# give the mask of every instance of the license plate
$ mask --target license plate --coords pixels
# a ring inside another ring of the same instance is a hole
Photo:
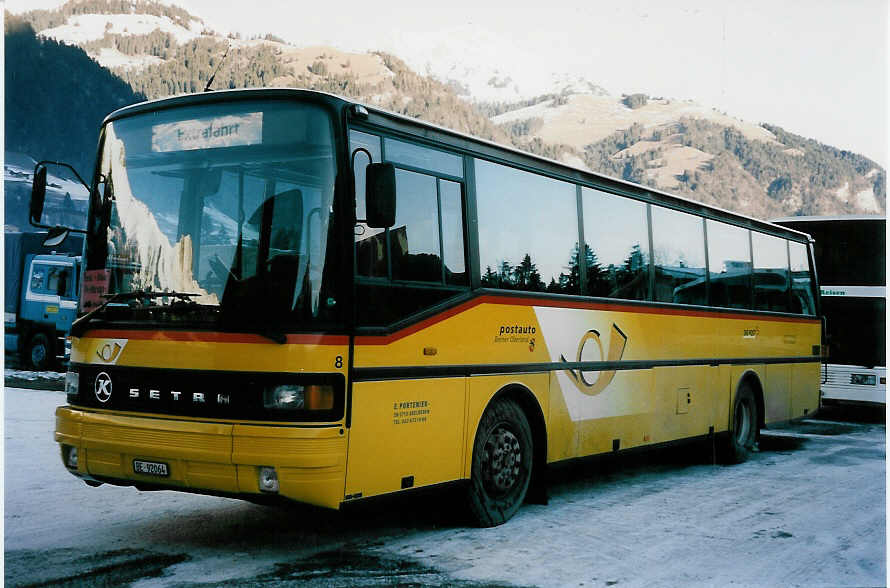
[[[134,472],[138,474],[150,475],[151,476],[165,477],[169,476],[169,469],[168,464],[165,463],[134,460],[133,464]]]

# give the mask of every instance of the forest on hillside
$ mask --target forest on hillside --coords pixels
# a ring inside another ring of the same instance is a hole
[[[30,23],[6,13],[5,23],[5,70],[4,74],[5,150],[25,153],[38,160],[43,159],[69,162],[83,175],[89,176],[93,168],[100,124],[107,114],[119,108],[146,99],[125,82],[89,58],[82,49],[43,38],[37,38]]]
[[[796,214],[831,214],[859,212],[854,198],[837,196],[846,190],[851,196],[870,189],[882,210],[886,207],[886,171],[868,158],[789,133],[776,126],[764,125],[776,138],[775,142],[748,139],[735,128],[699,119],[687,118],[653,128],[636,124],[581,148],[541,140],[539,134],[546,122],[540,117],[499,125],[490,122],[493,116],[546,101],[555,108],[567,103],[569,94],[542,95],[516,104],[479,104],[466,99],[450,84],[416,73],[395,55],[375,53],[388,73],[381,81],[369,82],[350,69],[348,61],[338,64],[322,51],[309,66],[298,72],[283,57],[289,46],[268,35],[269,42],[245,43],[204,30],[194,39],[179,45],[171,34],[158,30],[145,35],[111,33],[109,26],[102,38],[74,47],[35,37],[25,20],[37,30],[60,26],[72,15],[94,13],[116,14],[143,13],[167,17],[184,27],[196,19],[182,9],[146,0],[86,0],[64,4],[59,10],[27,12],[20,18],[7,16],[7,147],[40,157],[47,152],[89,169],[99,120],[112,109],[139,100],[203,91],[213,76],[212,89],[277,86],[283,85],[324,91],[352,98],[452,129],[625,180],[655,187],[652,171],[660,165],[666,146],[688,146],[711,156],[707,163],[679,174],[671,191],[706,203],[763,218]],[[98,66],[84,51],[96,55],[105,47],[132,56],[157,58],[142,67],[117,67],[111,72]],[[663,146],[616,158],[616,154],[643,141],[663,141]],[[644,93],[623,96],[623,104],[632,110],[644,107],[648,98]],[[65,111],[79,113],[76,117],[45,116]],[[53,141],[61,133],[75,138],[65,142]],[[33,97],[23,89],[37,89]]]
[[[690,147],[715,156],[708,164],[699,169],[686,170],[678,178],[679,188],[674,191],[700,201],[761,216],[834,214],[840,212],[856,212],[853,204],[848,202],[847,209],[838,211],[839,201],[832,195],[846,183],[851,183],[871,172],[870,186],[882,208],[886,208],[886,171],[868,158],[790,133],[774,125],[763,125],[777,138],[777,143],[749,139],[736,129],[700,119],[684,118],[667,128],[647,129],[637,124],[586,147],[583,160],[592,169],[636,183],[654,185],[645,172],[664,155],[660,148],[637,155],[616,159],[615,154],[641,141],[660,141],[669,135],[674,143]],[[765,193],[766,197],[758,203],[750,203],[751,194]]]
[[[71,16],[83,14],[145,14],[168,18],[173,22],[188,29],[190,20],[203,21],[189,14],[185,9],[169,4],[163,4],[154,0],[71,0],[55,9],[38,9],[27,12],[21,16],[30,23],[35,31],[40,31],[64,25]]]

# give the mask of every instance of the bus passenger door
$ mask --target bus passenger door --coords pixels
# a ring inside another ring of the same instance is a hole
[[[375,160],[394,161],[397,201],[394,226],[376,229],[359,220],[355,232],[355,315],[358,328],[354,349],[349,443],[345,495],[347,500],[460,479],[463,469],[467,387],[465,376],[448,377],[439,368],[466,362],[459,342],[462,332],[445,310],[470,291],[465,250],[464,193],[461,178],[463,162],[458,156],[391,139],[382,139],[387,157],[382,157],[380,136],[354,131],[350,132],[351,148],[365,147]],[[357,219],[365,216],[363,167],[356,170]]]

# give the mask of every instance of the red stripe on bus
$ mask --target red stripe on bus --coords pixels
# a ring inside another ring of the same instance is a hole
[[[356,337],[355,342],[360,345],[386,345],[413,334],[482,304],[499,304],[515,306],[536,306],[620,312],[628,312],[649,314],[744,320],[760,320],[772,322],[787,322],[820,324],[820,320],[803,317],[785,317],[736,313],[729,311],[712,311],[632,305],[573,301],[555,301],[551,299],[531,298],[518,298],[506,296],[487,295],[478,297],[388,335],[365,335]]]
[[[84,337],[95,338],[118,338],[132,340],[209,342],[216,343],[256,343],[275,344],[269,339],[260,335],[245,333],[201,332],[187,331],[153,331],[131,330],[92,330]],[[335,345],[347,345],[350,338],[346,335],[305,334],[288,334],[286,338],[286,344]]]

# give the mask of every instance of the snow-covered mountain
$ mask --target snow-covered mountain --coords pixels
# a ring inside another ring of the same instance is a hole
[[[433,34],[397,33],[389,43],[389,50],[403,59],[416,71],[433,77],[454,87],[463,98],[478,102],[501,103],[514,103],[543,95],[556,94],[588,94],[596,96],[609,95],[606,90],[577,72],[563,71],[542,55],[517,45],[515,40],[471,24]]]
[[[534,43],[521,43],[472,23],[420,33],[393,30],[385,39],[349,35],[347,30],[303,35],[299,45],[269,34],[245,39],[234,33],[221,34],[207,29],[203,20],[177,7],[147,0],[77,0],[48,15],[44,10],[23,14],[42,37],[75,44],[148,99],[201,90],[211,75],[217,73],[215,87],[270,86],[304,87],[342,94],[394,111],[580,167],[662,189],[763,218],[793,214],[826,214],[880,212],[886,207],[885,171],[868,159],[768,125],[750,122],[680,97],[654,97],[641,93],[626,95],[608,91],[594,81],[590,56],[533,51]],[[323,44],[320,35],[341,35]],[[229,57],[218,67],[222,54]]]
[[[133,13],[131,14],[78,14],[70,16],[65,24],[40,31],[41,35],[63,42],[76,45],[89,41],[101,40],[105,34],[143,35],[158,31],[169,33],[181,44],[199,36],[204,27],[200,19],[192,18],[187,27],[177,23],[168,17],[148,14]]]

